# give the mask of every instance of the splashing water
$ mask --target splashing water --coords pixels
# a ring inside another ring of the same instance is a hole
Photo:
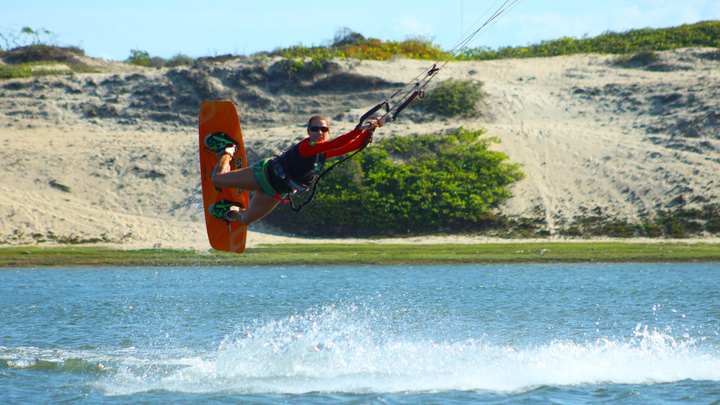
[[[639,325],[633,332],[635,336],[627,341],[600,339],[590,342],[555,341],[531,347],[499,345],[474,339],[436,341],[389,334],[381,316],[371,310],[350,306],[341,308],[330,306],[318,311],[242,328],[227,337],[215,351],[188,354],[152,353],[149,360],[139,360],[139,352],[128,357],[116,352],[117,369],[102,379],[98,386],[108,393],[116,395],[161,390],[188,392],[214,392],[298,394],[312,392],[339,392],[358,393],[460,391],[478,390],[500,392],[526,390],[545,385],[562,386],[608,383],[625,384],[645,384],[682,381],[686,379],[720,381],[720,358],[716,351],[706,352],[697,347],[692,339],[677,340],[668,334]]]

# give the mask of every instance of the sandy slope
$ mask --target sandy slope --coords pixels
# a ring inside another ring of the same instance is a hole
[[[5,81],[0,83],[0,244],[22,244],[61,239],[100,240],[125,247],[165,247],[207,250],[200,196],[196,152],[197,133],[194,123],[198,101],[207,98],[231,98],[238,104],[250,157],[279,151],[303,135],[302,124],[310,113],[323,112],[332,118],[335,135],[352,127],[359,114],[383,98],[395,82],[406,82],[427,66],[427,62],[402,60],[386,62],[342,61],[335,72],[355,74],[356,86],[327,90],[329,81],[286,83],[287,89],[268,90],[269,83],[278,83],[267,60],[209,64],[171,71],[97,64],[106,73]],[[661,53],[661,59],[645,66],[623,67],[612,63],[614,57],[589,55],[536,59],[451,63],[443,69],[438,79],[473,78],[485,82],[484,118],[469,120],[435,119],[408,111],[408,118],[383,128],[378,137],[452,130],[460,126],[485,129],[503,142],[495,147],[508,153],[511,161],[523,164],[527,177],[512,188],[515,195],[500,211],[513,217],[542,218],[552,235],[579,216],[599,214],[629,220],[683,203],[688,207],[720,202],[718,180],[720,161],[720,62],[709,49],[687,49]],[[303,241],[275,234],[260,224],[251,228],[250,245]],[[483,242],[491,239],[480,236],[410,239],[405,242]]]

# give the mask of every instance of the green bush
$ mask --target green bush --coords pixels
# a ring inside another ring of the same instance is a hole
[[[126,61],[126,63],[139,66],[144,66],[153,68],[170,67],[168,68],[186,65],[192,62],[194,60],[188,56],[179,53],[171,58],[169,61],[157,56],[151,57],[147,51],[131,50],[131,56]]]
[[[13,65],[0,65],[0,79],[6,79],[23,78],[43,76],[54,75],[62,75],[69,74],[72,72],[80,73],[92,71],[89,67],[79,64],[44,62],[29,62]],[[59,69],[55,69],[59,65],[63,65],[68,66],[69,70]]]
[[[483,83],[472,80],[460,80],[450,79],[440,83],[437,87],[428,92],[424,98],[417,100],[415,106],[423,110],[440,114],[446,116],[460,116],[473,117],[479,114],[476,108],[477,103],[481,101],[484,95],[481,91]]]
[[[17,65],[0,65],[0,79],[24,78],[33,76],[32,64],[28,63]]]
[[[143,66],[148,66],[150,61],[150,56],[148,52],[139,50],[131,50],[131,56],[125,62],[132,65]]]
[[[149,67],[156,68],[160,68],[164,66],[165,66],[166,62],[163,58],[159,57],[151,57],[148,61],[147,66]]]
[[[423,234],[442,232],[472,232],[505,225],[503,219],[494,215],[491,210],[512,196],[507,186],[524,177],[519,165],[506,163],[507,155],[489,150],[490,143],[499,142],[496,138],[480,138],[484,130],[471,131],[461,128],[451,135],[420,135],[390,138],[356,156],[354,160],[340,166],[320,181],[318,193],[312,203],[300,213],[292,212],[289,207],[281,207],[267,218],[267,222],[288,232],[318,236],[361,236],[378,235],[389,236]],[[293,197],[303,202],[307,195]]]
[[[178,53],[178,54],[174,56],[166,62],[165,66],[170,68],[175,67],[177,67],[187,65],[193,62],[192,58],[181,53]]]
[[[367,40],[364,36],[359,33],[355,32],[348,28],[344,27],[336,31],[335,37],[331,46],[333,48],[339,48],[345,46],[358,46],[363,44]]]

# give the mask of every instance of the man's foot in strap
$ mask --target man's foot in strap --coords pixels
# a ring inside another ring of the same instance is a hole
[[[218,132],[207,135],[204,139],[204,144],[209,148],[215,151],[217,156],[219,157],[226,153],[232,155],[238,150],[238,146],[236,142],[230,137],[226,134],[222,132]]]
[[[233,213],[238,213],[244,210],[240,204],[236,202],[226,200],[222,200],[218,202],[209,206],[208,211],[213,217],[227,221],[232,221],[237,220],[229,216]]]

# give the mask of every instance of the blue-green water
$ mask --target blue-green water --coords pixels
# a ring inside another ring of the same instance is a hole
[[[703,264],[517,265],[199,268],[0,269],[0,403],[251,403],[389,404],[518,403],[712,403],[720,400],[720,263]]]

